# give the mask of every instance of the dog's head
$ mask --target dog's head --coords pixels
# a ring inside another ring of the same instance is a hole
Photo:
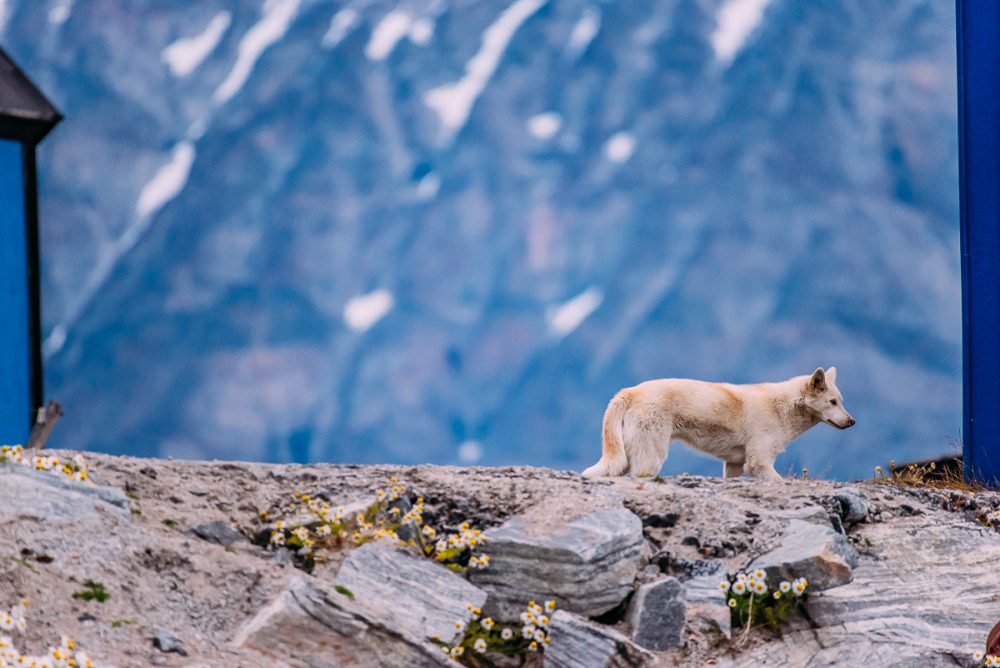
[[[821,368],[817,368],[806,380],[803,392],[803,399],[806,406],[817,415],[820,420],[839,429],[845,429],[853,426],[856,422],[852,416],[846,411],[843,405],[842,395],[836,385],[836,367],[831,367],[825,371]]]

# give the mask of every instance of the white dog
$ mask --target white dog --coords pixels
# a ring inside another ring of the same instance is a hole
[[[603,422],[603,450],[600,462],[582,472],[587,477],[618,476],[631,472],[635,477],[656,476],[667,456],[669,443],[675,439],[723,460],[725,477],[739,477],[745,469],[754,479],[781,480],[774,466],[775,458],[797,437],[821,421],[840,429],[851,427],[856,422],[842,405],[842,396],[836,386],[836,368],[825,370],[818,368],[810,375],[797,376],[784,382],[740,385],[683,379],[651,380],[618,392],[608,405]]]

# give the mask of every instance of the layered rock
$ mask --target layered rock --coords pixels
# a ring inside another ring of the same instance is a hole
[[[486,593],[471,584],[465,579],[430,560],[414,556],[384,545],[369,543],[351,551],[341,566],[335,583],[350,592],[355,601],[369,610],[374,616],[408,632],[415,637],[436,638],[449,644],[461,636],[455,622],[467,625],[471,616],[467,605],[482,609],[487,597]]]
[[[545,649],[544,662],[545,668],[629,668],[653,665],[656,655],[639,647],[623,634],[609,627],[589,621],[579,616],[558,609],[553,616],[550,631],[551,644]]]
[[[852,570],[858,561],[859,555],[843,535],[829,528],[801,520],[790,520],[784,532],[778,547],[752,562],[748,570],[763,569],[772,583],[782,580],[792,580],[802,577],[806,578],[812,591],[819,591],[849,583],[852,578]]]
[[[411,668],[415,666],[458,666],[435,645],[411,633],[409,628],[390,623],[346,594],[327,590],[307,576],[295,576],[279,596],[239,629],[232,643],[236,646],[251,649],[282,665],[306,668],[349,666],[360,668]]]
[[[538,512],[512,518],[501,526],[485,532],[487,550],[491,555],[490,568],[471,572],[470,579],[489,594],[487,605],[490,614],[502,619],[515,619],[529,600],[555,599],[559,608],[587,616],[597,616],[617,606],[629,593],[639,565],[643,539],[641,519],[618,503],[594,509],[564,524],[555,517],[540,520]]]

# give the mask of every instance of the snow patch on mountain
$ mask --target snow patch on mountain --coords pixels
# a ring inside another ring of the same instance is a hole
[[[570,35],[568,46],[569,55],[572,57],[577,57],[587,49],[600,30],[601,22],[601,14],[598,9],[591,7],[586,7],[583,11],[581,17],[575,25]]]
[[[400,40],[407,36],[410,32],[414,22],[413,17],[406,11],[395,9],[385,15],[376,26],[365,49],[365,54],[368,59],[377,62],[385,61],[391,54]]]
[[[636,139],[631,133],[624,131],[613,134],[606,143],[604,148],[605,154],[608,160],[614,163],[623,163],[629,159],[635,151],[636,145]]]
[[[246,82],[264,51],[283,37],[289,28],[300,6],[300,0],[280,0],[266,5],[263,17],[245,35],[239,44],[237,60],[229,74],[213,94],[213,101],[218,105],[223,105],[236,95]]]
[[[53,25],[60,26],[68,20],[72,12],[76,0],[56,0],[49,12],[49,20]]]
[[[563,337],[572,332],[600,306],[604,299],[603,291],[595,287],[591,287],[575,297],[559,305],[550,307],[547,312],[547,318],[551,332],[558,336]]]
[[[385,289],[378,289],[369,293],[352,298],[345,305],[343,315],[345,323],[353,330],[360,333],[368,330],[391,311],[394,305],[394,298],[391,292]]]
[[[549,140],[558,132],[562,125],[562,116],[557,112],[544,112],[530,118],[527,123],[527,127],[532,136],[540,140],[545,141]]]
[[[346,36],[359,24],[360,15],[353,7],[345,7],[337,12],[332,18],[329,28],[322,38],[321,43],[322,47],[328,49],[334,48],[341,43]]]
[[[178,39],[165,48],[161,55],[161,59],[170,69],[174,77],[183,78],[191,74],[216,48],[231,23],[231,14],[227,11],[222,11],[215,15],[201,33],[192,37]]]
[[[772,0],[727,0],[719,9],[716,17],[717,27],[710,37],[710,42],[719,61],[726,63],[732,60],[743,47],[754,29],[761,23],[765,9]]]
[[[450,140],[464,127],[474,104],[495,72],[509,43],[521,25],[546,4],[548,0],[517,0],[501,14],[497,20],[484,32],[480,50],[466,64],[465,75],[457,81],[428,91],[424,98],[425,104],[438,114],[445,139]]]

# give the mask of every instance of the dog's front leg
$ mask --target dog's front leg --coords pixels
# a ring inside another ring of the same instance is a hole
[[[724,478],[737,478],[742,476],[744,465],[742,462],[734,463],[726,461],[728,462],[724,462]]]
[[[774,467],[774,462],[773,458],[767,455],[768,450],[765,448],[753,448],[759,452],[754,453],[748,448],[746,464],[747,471],[751,477],[759,480],[776,481],[782,480],[781,476]]]

